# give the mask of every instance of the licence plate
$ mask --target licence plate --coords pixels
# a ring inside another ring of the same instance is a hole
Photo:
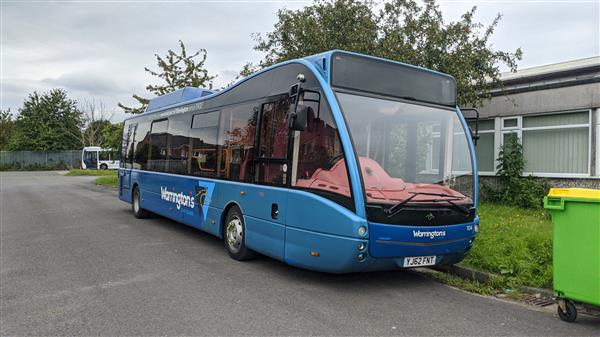
[[[413,267],[426,266],[435,265],[436,261],[436,256],[420,256],[418,257],[405,257],[403,266],[406,267]]]

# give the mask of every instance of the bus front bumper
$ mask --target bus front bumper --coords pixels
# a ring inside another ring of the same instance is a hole
[[[393,225],[374,223],[369,223],[369,234],[370,256],[378,258],[389,258],[419,256],[426,256],[467,253],[470,248],[478,230],[479,219],[477,217],[473,222],[461,224],[440,226],[413,226]]]
[[[470,249],[476,234],[479,221],[477,217],[474,222],[454,225],[425,227],[390,225],[372,223],[368,224],[369,231],[366,239],[351,238],[286,227],[285,263],[307,269],[335,273],[362,272],[381,270],[390,270],[403,268],[406,257],[429,256],[435,256],[435,265],[446,265],[456,263],[462,260]]]

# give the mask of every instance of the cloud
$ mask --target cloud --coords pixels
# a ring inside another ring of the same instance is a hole
[[[440,4],[447,20],[458,20],[460,15],[476,5],[477,9],[475,19],[486,24],[490,24],[498,13],[502,14],[502,18],[490,41],[496,49],[506,51],[514,51],[521,46],[524,53],[523,59],[519,64],[519,68],[524,68],[600,55],[600,3],[540,2],[504,3],[495,1],[453,2],[448,1]]]
[[[69,96],[80,101],[91,98],[103,101],[109,110],[118,111],[117,103],[136,105],[131,95],[135,93],[146,96],[145,85],[157,81],[143,71],[144,67],[155,67],[154,53],[164,55],[168,49],[177,49],[179,38],[184,41],[190,52],[203,48],[209,50],[206,66],[210,73],[219,75],[214,84],[215,89],[224,86],[232,80],[246,62],[257,62],[262,55],[252,49],[255,44],[250,33],[271,31],[276,19],[275,12],[280,8],[296,9],[310,3],[240,2],[142,3],[128,2],[18,3],[2,3],[2,42],[1,107],[16,111],[32,90],[44,91],[58,86],[68,90]],[[491,42],[500,50],[512,50],[523,47],[524,57],[520,67],[533,66],[600,54],[598,30],[598,3],[561,4],[557,3],[510,3],[477,1],[472,3],[440,3],[446,20],[455,20],[474,5],[478,5],[477,20],[489,23],[498,12],[505,14]]]
[[[79,72],[80,73],[70,73],[62,75],[56,78],[46,78],[40,81],[43,83],[53,87],[62,87],[68,90],[73,90],[86,92],[93,96],[94,95],[101,95],[118,94],[124,91],[112,77],[103,77],[96,74],[91,74]]]

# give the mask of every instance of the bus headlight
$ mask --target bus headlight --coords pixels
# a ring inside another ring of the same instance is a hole
[[[358,229],[358,234],[361,236],[365,236],[367,232],[367,228],[363,226],[360,226]]]
[[[360,251],[364,251],[366,248],[366,244],[364,242],[360,242],[358,246],[358,250]]]
[[[474,232],[477,233],[479,232],[479,228],[478,224],[475,224],[474,228]]]
[[[362,262],[363,261],[365,260],[366,256],[366,254],[364,253],[359,253],[357,257],[358,261]]]

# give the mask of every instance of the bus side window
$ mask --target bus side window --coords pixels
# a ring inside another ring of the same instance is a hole
[[[188,160],[190,156],[189,140],[188,136],[190,123],[189,122],[189,115],[183,115],[173,115],[169,118],[168,131],[168,142],[169,146],[168,157],[168,170],[170,173],[181,174],[186,174],[188,171]]]
[[[299,132],[299,140],[296,136],[297,148],[297,166],[292,185],[300,188],[307,189],[330,199],[350,209],[355,209],[352,201],[349,181],[342,148],[337,128],[332,115],[324,99],[319,109],[313,105],[312,113],[308,116],[306,130]]]
[[[254,142],[258,113],[252,104],[244,104],[222,110],[219,125],[218,143],[219,143],[218,173],[220,177],[237,181],[252,181],[252,176],[249,171],[252,167],[254,152]]]
[[[123,138],[122,149],[123,153],[122,157],[124,159],[121,166],[125,168],[131,168],[132,161],[134,152],[133,148],[135,135],[137,126],[137,124],[131,124],[125,126],[124,131],[125,137]]]
[[[287,181],[288,171],[288,165],[287,161],[288,153],[288,136],[289,132],[288,123],[288,111],[290,104],[289,98],[275,102],[263,104],[261,118],[259,134],[259,156],[256,160],[257,170],[257,182],[275,185],[285,185]]]
[[[136,169],[147,169],[147,164],[149,151],[150,141],[150,121],[139,122],[136,134],[136,139],[133,167]]]
[[[194,115],[192,121],[192,128],[189,133],[191,150],[190,151],[191,163],[189,173],[193,175],[212,178],[217,177],[217,156],[218,152],[217,137],[219,123],[220,111],[211,111]]]
[[[99,150],[99,160],[103,161],[107,161],[110,160],[109,151],[105,150],[101,150],[100,152]]]
[[[168,119],[163,119],[161,120],[153,121],[151,126],[150,135],[150,148],[147,166],[147,169],[151,171],[166,172],[167,166],[167,160],[168,146],[167,142],[168,138],[167,136],[168,128]]]

